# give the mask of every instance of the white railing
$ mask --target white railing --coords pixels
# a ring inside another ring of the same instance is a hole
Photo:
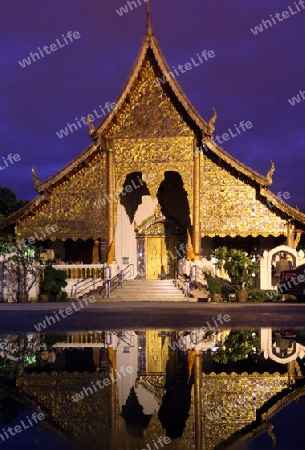
[[[75,264],[71,265],[53,265],[52,267],[58,270],[65,270],[68,279],[79,279],[77,280],[88,278],[104,278],[104,265],[100,264]]]

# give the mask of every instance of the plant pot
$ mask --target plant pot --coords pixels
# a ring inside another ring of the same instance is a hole
[[[20,303],[27,303],[29,300],[29,294],[17,294],[17,302]]]
[[[248,292],[244,291],[239,291],[241,292],[236,292],[236,295],[238,302],[243,302],[241,303],[247,302],[248,298]]]
[[[211,301],[214,302],[220,302],[222,297],[222,294],[211,294]]]
[[[48,294],[39,294],[38,297],[38,302],[41,303],[47,302],[49,301],[49,297]]]

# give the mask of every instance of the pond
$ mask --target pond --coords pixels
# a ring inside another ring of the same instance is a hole
[[[78,449],[140,450],[259,449],[304,449],[303,431],[299,424],[305,410],[305,329],[256,328],[238,329],[211,326],[191,329],[167,330],[148,329],[138,330],[101,330],[55,334],[8,334],[0,336],[0,422],[0,446],[4,449],[20,448],[29,449]]]

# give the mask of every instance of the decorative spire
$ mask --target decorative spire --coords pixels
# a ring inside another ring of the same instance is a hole
[[[36,173],[35,168],[34,166],[32,169],[32,177],[34,181],[34,189],[36,189],[36,188],[40,183],[40,181]]]
[[[95,132],[95,127],[93,123],[90,119],[90,115],[92,114],[88,113],[86,117],[86,122],[89,128],[89,136],[92,136]]]
[[[213,114],[208,123],[207,124],[207,133],[208,137],[212,139],[213,138],[213,134],[215,130],[215,126],[214,125],[217,118],[217,113],[215,108],[213,106]]]
[[[147,18],[146,35],[150,37],[151,36],[153,35],[153,31],[151,21],[150,3],[150,0],[147,0],[146,3]]]
[[[273,161],[271,159],[271,166],[268,172],[267,173],[266,177],[268,184],[269,187],[272,183],[273,182],[272,177],[275,170],[275,165]]]

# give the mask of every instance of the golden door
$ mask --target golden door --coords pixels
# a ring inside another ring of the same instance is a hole
[[[174,278],[175,274],[177,257],[176,256],[175,246],[176,244],[176,237],[155,236],[153,237],[146,237],[146,279],[158,279],[158,275],[162,275],[169,274],[169,278]]]
[[[155,372],[162,373],[173,372],[175,373],[178,369],[178,353],[176,350],[176,332],[163,332],[155,330],[146,330],[146,370],[149,374],[150,372],[157,373]],[[168,344],[172,344],[171,346]]]

